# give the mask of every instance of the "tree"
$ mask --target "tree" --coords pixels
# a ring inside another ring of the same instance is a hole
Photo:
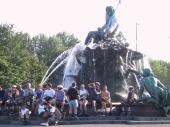
[[[79,40],[72,35],[70,35],[65,32],[56,34],[56,35],[48,37],[42,34],[39,35],[31,38],[28,33],[16,32],[13,29],[13,25],[5,24],[1,24],[0,27],[0,84],[6,87],[8,87],[13,84],[18,84],[23,82],[28,81],[32,82],[34,85],[39,84],[41,80],[47,69],[56,58],[59,55],[64,51],[68,49],[73,47],[75,44],[79,42]],[[50,81],[52,82],[57,79],[62,79],[61,73],[62,69],[60,74],[50,77]]]
[[[170,63],[160,60],[152,60],[150,61],[151,67],[155,75],[158,79],[161,79],[159,80],[165,84],[165,85],[169,85],[170,87]]]
[[[33,48],[36,50],[34,50],[36,55],[38,56],[39,60],[44,62],[47,66],[50,66],[53,61],[54,61],[56,57],[66,50],[72,47],[77,43],[80,41],[73,36],[75,35],[70,35],[64,32],[63,33],[59,33],[55,35],[50,37],[46,37],[45,35],[41,34],[32,38],[32,43],[33,43],[37,46]]]
[[[24,81],[30,81],[34,83],[35,84],[39,83],[46,69],[46,67],[43,63],[39,62],[38,58],[28,50],[24,44],[25,41],[27,41],[28,37],[29,39],[28,34],[24,34],[20,32],[15,32],[13,29],[13,25],[9,25],[5,24],[6,25],[0,25],[0,84],[4,86],[4,87],[8,87],[13,84],[18,84],[23,82]],[[33,70],[37,72],[34,74]],[[32,76],[34,78],[29,78]]]

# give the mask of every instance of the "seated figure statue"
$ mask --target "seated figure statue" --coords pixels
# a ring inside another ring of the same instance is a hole
[[[112,36],[114,36],[114,35],[118,28],[118,25],[117,20],[114,14],[115,12],[112,6],[107,6],[106,9],[106,22],[104,26],[100,28],[98,28],[98,31],[90,31],[87,36],[85,42],[86,46],[87,45],[93,41],[91,40],[94,40],[93,43],[98,43],[96,42],[100,41],[105,38]]]

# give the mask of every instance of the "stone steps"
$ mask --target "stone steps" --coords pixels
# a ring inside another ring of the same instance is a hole
[[[127,117],[123,116],[93,116],[89,117],[78,117],[78,120],[72,118],[72,119],[65,118],[67,119],[65,119],[60,121],[59,124],[62,125],[68,125],[85,124],[170,124],[170,118],[168,117],[145,117],[131,116]],[[0,116],[0,124],[20,125],[24,125],[23,124],[17,117],[11,116]],[[45,121],[38,117],[32,117],[30,121],[30,124],[33,125],[41,125],[39,124],[45,122]]]

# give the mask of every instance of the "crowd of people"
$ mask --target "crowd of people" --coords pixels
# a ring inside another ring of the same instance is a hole
[[[28,121],[30,117],[30,115],[37,115],[42,117],[46,119],[48,123],[56,121],[65,117],[66,110],[69,109],[68,114],[69,118],[73,117],[77,119],[77,115],[81,116],[82,115],[87,116],[88,114],[88,105],[91,105],[92,108],[94,113],[98,112],[97,111],[97,105],[101,105],[101,109],[104,113],[108,113],[105,106],[109,105],[110,107],[110,112],[112,108],[111,105],[111,98],[110,93],[107,88],[107,85],[104,85],[101,89],[101,86],[99,82],[91,83],[86,85],[82,83],[78,88],[76,82],[73,82],[68,90],[64,89],[62,85],[58,85],[57,88],[54,88],[51,83],[45,84],[47,85],[39,85],[35,88],[32,88],[31,83],[27,83],[23,86],[19,85],[14,85],[10,88],[6,89],[3,89],[0,85],[0,114],[15,115],[19,116],[20,119],[24,121]],[[69,108],[65,108],[67,104]]]

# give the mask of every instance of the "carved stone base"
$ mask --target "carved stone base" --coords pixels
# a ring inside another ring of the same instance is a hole
[[[121,104],[117,105],[116,104],[113,108],[112,115],[119,116],[135,116],[150,117],[161,117],[165,116],[165,114],[163,110],[161,109],[157,109],[154,105],[150,104],[134,104],[130,107],[127,105],[124,106]]]

